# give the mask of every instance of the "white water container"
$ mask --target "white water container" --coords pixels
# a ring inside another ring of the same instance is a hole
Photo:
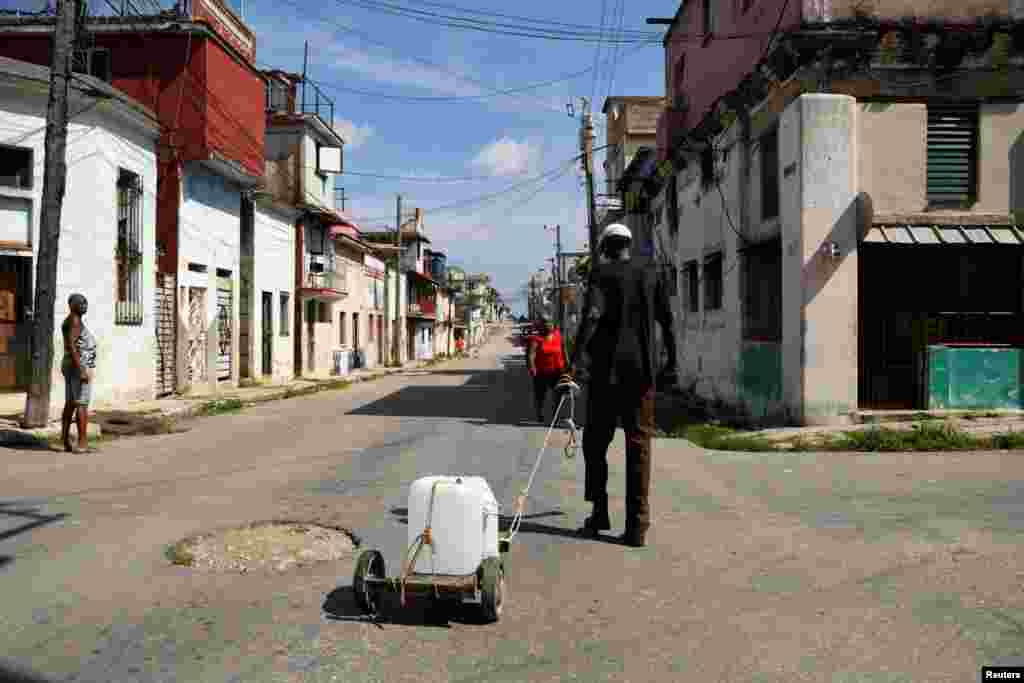
[[[485,478],[474,476],[428,476],[415,480],[410,487],[408,509],[408,541],[411,549],[429,521],[434,546],[423,546],[413,569],[414,573],[449,575],[467,575],[476,572],[484,557],[498,557],[498,504]]]

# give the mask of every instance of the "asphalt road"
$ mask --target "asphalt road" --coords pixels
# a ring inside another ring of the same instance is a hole
[[[408,483],[424,474],[483,474],[507,509],[529,474],[545,431],[534,423],[521,351],[499,338],[480,357],[404,375],[198,421],[188,433],[117,441],[95,456],[0,450],[0,665],[12,681],[17,670],[43,681],[953,681],[977,680],[981,666],[1024,654],[1023,469],[1020,453],[935,455],[749,454],[708,453],[679,442],[656,442],[652,528],[648,549],[578,539],[573,532],[587,512],[581,496],[582,462],[562,458],[560,435],[537,476],[526,520],[508,558],[509,589],[502,621],[481,625],[472,609],[435,613],[418,601],[403,609],[390,600],[380,623],[366,622],[351,599],[352,558],[279,574],[210,574],[171,565],[163,553],[169,544],[197,532],[269,519],[294,519],[352,528],[366,546],[381,549],[393,576],[406,543],[405,509]],[[613,534],[621,530],[623,480],[621,435],[612,452]]]

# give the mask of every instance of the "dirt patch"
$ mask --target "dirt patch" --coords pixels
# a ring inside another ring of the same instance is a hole
[[[246,572],[254,570],[280,572],[325,561],[347,558],[353,554],[358,544],[352,534],[342,529],[298,522],[261,522],[240,528],[223,530],[186,539],[168,548],[168,557],[172,563],[200,570],[219,572]]]

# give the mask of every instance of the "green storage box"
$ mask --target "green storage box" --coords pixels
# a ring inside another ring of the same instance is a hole
[[[959,347],[935,345],[928,347],[928,366],[927,370],[928,390],[928,409],[975,410],[1022,409],[1021,390],[1022,379],[1021,374],[1024,349],[1003,347]]]

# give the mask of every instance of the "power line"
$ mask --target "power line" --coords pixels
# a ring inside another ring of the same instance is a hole
[[[492,12],[470,9],[449,4],[433,2],[429,2],[425,0],[417,0],[416,4],[460,11],[470,14],[474,14],[480,16],[489,16],[502,18],[515,19],[522,21],[544,25],[552,25],[591,30],[603,30],[603,25],[599,28],[590,25],[578,24],[557,21],[547,18],[535,18]],[[637,33],[654,33],[650,31],[643,31]]]
[[[596,70],[596,66],[589,67],[545,81],[495,91],[487,94],[458,96],[417,96],[383,93],[348,87],[334,83],[322,82],[307,78],[311,82],[320,87],[328,89],[384,99],[404,101],[429,102],[443,102],[476,101],[493,97],[520,93],[538,89],[574,79]],[[635,48],[626,54],[632,55],[639,50]],[[264,64],[262,68],[272,68]],[[647,47],[641,44],[640,48]]]
[[[594,42],[603,40],[601,34],[592,29],[584,30],[552,28],[546,25],[514,24],[505,22],[489,21],[471,18],[465,15],[451,15],[422,10],[417,10],[378,0],[334,0],[340,4],[350,5],[381,13],[446,27],[519,37],[535,38],[560,41]],[[631,31],[630,39],[622,37],[614,39],[628,42],[649,41],[657,40],[660,34],[648,31]]]
[[[331,25],[341,31],[358,36],[368,43],[394,50],[390,45],[374,38],[365,32],[359,30],[350,25],[309,13],[302,5],[292,0],[277,0],[296,9],[300,15],[304,15],[320,23]],[[488,85],[477,79],[457,72],[447,67],[423,58],[409,55],[406,59],[425,65],[445,73],[459,80],[470,83],[490,93],[499,93],[500,89]],[[564,117],[564,110],[552,106],[545,100],[537,96],[513,94],[509,96],[519,100],[532,99],[544,104],[544,110],[557,113]]]

